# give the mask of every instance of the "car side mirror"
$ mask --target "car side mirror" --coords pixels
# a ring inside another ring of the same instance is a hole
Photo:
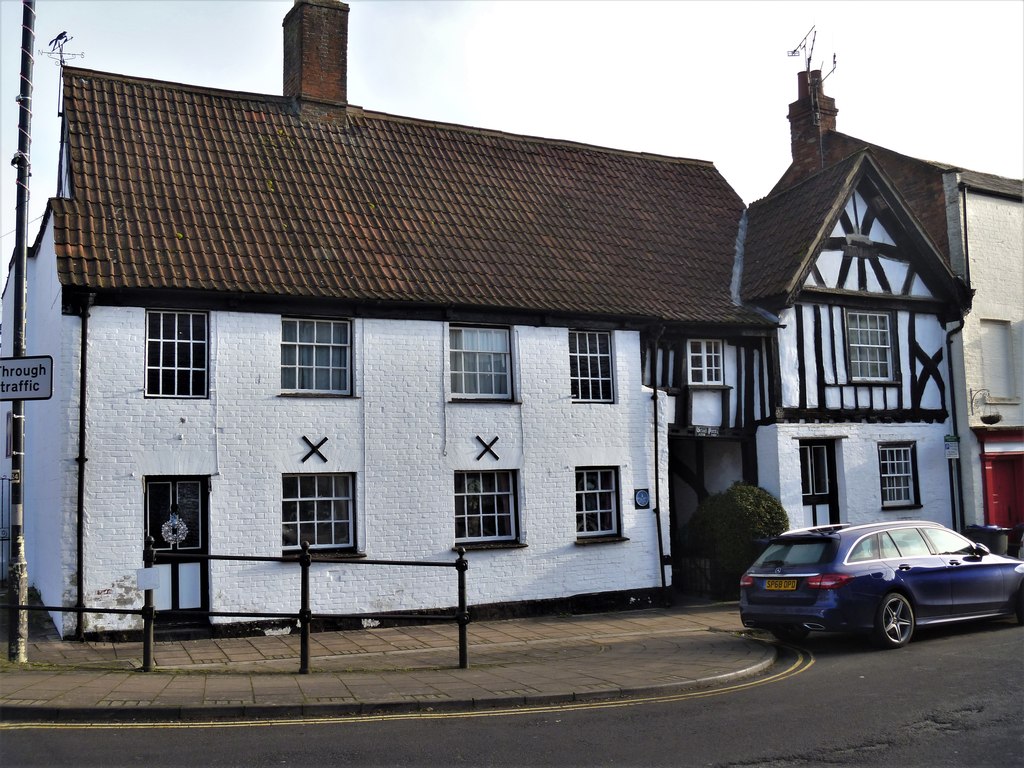
[[[974,544],[973,554],[978,557],[981,558],[987,555],[991,555],[991,551],[985,544],[979,543]]]

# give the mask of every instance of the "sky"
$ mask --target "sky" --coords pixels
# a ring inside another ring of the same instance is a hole
[[[796,99],[797,76],[808,64],[827,73],[825,92],[837,101],[837,130],[908,155],[1017,179],[1024,177],[1024,0],[875,0],[812,2],[670,0],[618,2],[610,0],[463,0],[349,0],[348,101],[375,111],[623,149],[712,161],[747,204],[765,196],[790,163],[787,105]],[[55,193],[59,134],[59,67],[47,54],[49,41],[63,30],[73,39],[64,47],[69,66],[246,92],[280,95],[282,77],[282,22],[292,0],[36,0],[29,243],[33,242],[48,198]],[[0,1],[0,286],[15,247],[16,169],[8,164],[17,150],[22,1]]]

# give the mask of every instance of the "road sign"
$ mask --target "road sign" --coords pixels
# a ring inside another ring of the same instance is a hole
[[[52,380],[53,362],[50,356],[33,357],[0,358],[0,401],[50,399],[52,395]]]

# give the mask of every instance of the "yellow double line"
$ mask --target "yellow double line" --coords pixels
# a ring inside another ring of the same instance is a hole
[[[796,654],[796,659],[785,669],[769,676],[727,686],[687,691],[674,694],[618,699],[574,702],[544,705],[529,705],[481,710],[420,712],[323,717],[312,716],[299,718],[264,720],[110,723],[0,723],[0,730],[26,730],[151,729],[268,727],[304,725],[375,723],[393,721],[484,718],[620,708],[682,701],[723,695],[781,681],[806,671],[814,664],[814,656],[808,651],[792,646],[784,646]]]

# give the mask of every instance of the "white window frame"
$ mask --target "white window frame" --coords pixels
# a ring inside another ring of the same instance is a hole
[[[865,381],[890,382],[894,380],[894,353],[893,318],[889,312],[870,312],[846,310],[846,338],[848,354],[848,370],[851,381]],[[872,328],[871,321],[875,321],[876,325]],[[861,325],[862,321],[867,321],[867,325]]]
[[[724,384],[724,346],[722,341],[718,339],[692,339],[687,341],[687,374],[688,384],[692,386],[720,386]]]
[[[620,512],[621,508],[618,469],[614,467],[577,467],[575,471],[576,533],[578,538],[604,537],[619,536],[621,529]]]
[[[210,325],[208,313],[176,310],[146,310],[146,329],[145,396],[151,398],[206,399],[209,392],[209,369]],[[196,318],[201,318],[202,338],[197,337]],[[173,327],[168,327],[167,321],[173,317]],[[188,317],[188,324],[183,322]]]
[[[614,378],[612,334],[606,331],[590,331],[569,329],[569,353],[571,396],[574,401],[606,403],[614,402]]]
[[[518,540],[518,512],[517,473],[513,470],[492,470],[488,471],[456,471],[454,475],[454,487],[455,539],[457,543],[500,542],[514,542]]]
[[[880,488],[882,508],[903,508],[918,506],[918,480],[916,454],[916,447],[914,443],[880,443],[878,447]]]
[[[826,495],[830,493],[828,465],[828,446],[819,444],[812,445],[800,445],[802,484],[802,495]]]
[[[349,320],[317,318],[282,317],[281,364],[281,390],[287,392],[351,395],[352,326]]]
[[[497,327],[449,325],[449,338],[450,387],[452,396],[461,399],[512,400],[512,364],[511,335],[509,327]]]
[[[282,535],[282,550],[289,551],[300,549],[302,541],[308,541],[311,549],[356,549],[356,479],[354,473],[291,473],[282,475],[281,529]]]

